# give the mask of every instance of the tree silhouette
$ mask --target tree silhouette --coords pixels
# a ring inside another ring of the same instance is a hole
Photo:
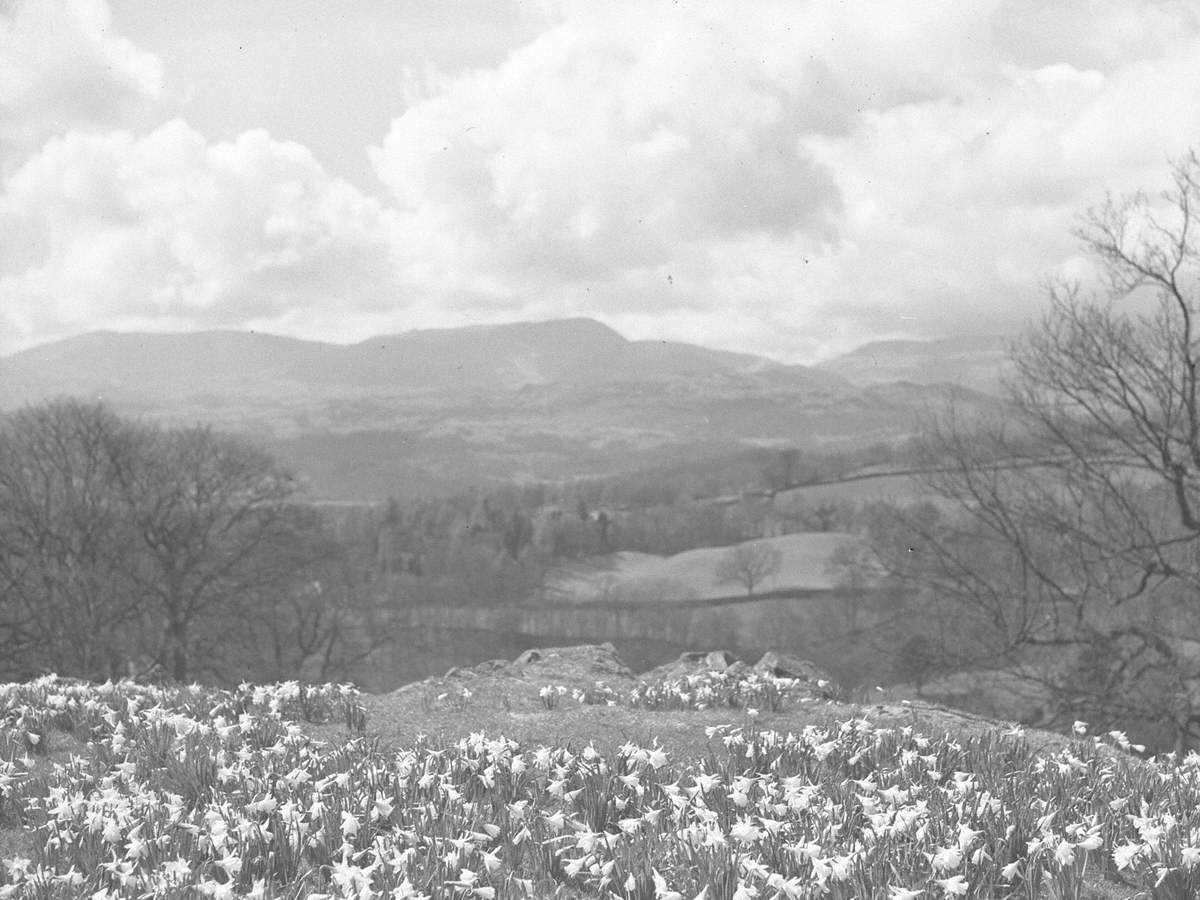
[[[1084,215],[1076,234],[1103,277],[1105,296],[1092,298],[1077,284],[1051,284],[1045,316],[1013,349],[1014,373],[1007,388],[1008,413],[991,421],[950,409],[926,430],[924,484],[943,501],[933,515],[911,516],[890,533],[903,536],[881,555],[893,573],[922,589],[952,617],[943,653],[967,666],[1004,666],[1053,696],[1062,724],[1080,717],[1099,727],[1140,727],[1178,750],[1200,737],[1200,609],[1195,602],[1200,584],[1200,164],[1194,151],[1171,166],[1171,186],[1159,197],[1110,198]]]
[[[735,583],[745,587],[748,596],[752,596],[755,588],[767,578],[777,573],[781,569],[782,555],[779,549],[770,543],[758,541],[740,544],[730,548],[719,558],[716,568],[716,577],[720,583]]]

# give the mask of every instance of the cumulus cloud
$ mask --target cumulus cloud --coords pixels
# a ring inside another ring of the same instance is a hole
[[[642,335],[686,336],[803,358],[877,337],[1016,327],[1040,305],[1039,280],[1078,265],[1070,229],[1074,216],[1105,187],[1120,191],[1148,183],[1200,132],[1200,113],[1189,95],[1198,75],[1197,19],[1186,4],[1069,3],[1047,7],[1024,0],[843,4],[819,0],[806,4],[563,4],[559,21],[494,69],[435,82],[398,119],[371,158],[404,214],[442,238],[426,257],[444,262],[445,273],[486,287],[466,297],[478,315],[519,302],[524,310],[596,311]]]
[[[162,80],[162,61],[124,38],[112,33],[111,13],[103,0],[16,0],[0,5],[0,176],[21,161],[47,137],[76,128],[109,128],[124,124],[160,93]]]
[[[817,242],[834,239],[840,199],[831,170],[815,163],[798,138],[826,117],[794,52],[805,39],[774,28],[764,16],[721,22],[705,12],[667,12],[671,7],[636,4],[585,7],[512,54],[499,68],[437,83],[431,93],[395,121],[384,143],[371,151],[377,171],[406,211],[455,238],[447,252],[459,263],[489,270],[503,284],[526,289],[543,279],[602,280],[674,262],[692,246],[763,234],[785,238],[799,231]]]
[[[109,327],[241,327],[248,323],[340,316],[386,304],[397,283],[388,212],[345,182],[330,177],[303,146],[271,140],[264,132],[247,132],[234,141],[211,144],[182,121],[171,121],[140,139],[124,131],[98,135],[75,133],[50,141],[9,178],[0,203],[0,231],[15,237],[0,248],[0,316],[6,331],[19,335],[60,334],[102,323]]]
[[[1036,318],[1045,299],[1038,283],[1057,275],[1075,276],[1087,272],[1071,232],[1080,214],[1110,191],[1122,193],[1164,184],[1168,158],[1179,154],[1200,134],[1200,114],[1184,86],[1200,79],[1200,45],[1194,42],[1161,59],[1132,61],[1103,73],[1060,62],[1029,70],[1004,62],[1004,84],[959,99],[900,106],[864,115],[856,130],[840,137],[813,137],[808,144],[818,159],[836,161],[847,210],[842,232],[849,238],[814,271],[822,301],[812,307],[813,317],[851,335],[879,333],[889,322],[897,334],[936,335],[975,330],[1010,330]]]
[[[378,199],[333,176],[304,148],[255,131],[215,144],[179,120],[141,131],[127,120],[159,91],[160,62],[113,33],[101,2],[19,2],[0,22],[0,328],[9,347],[93,327],[254,327],[311,337],[358,338],[400,328],[595,314],[634,337],[672,337],[803,361],[876,338],[1014,329],[1037,312],[1046,275],[1085,272],[1070,232],[1075,215],[1104,194],[1154,186],[1174,156],[1200,136],[1200,24],[1193,4],[1177,0],[934,0],[649,2],[564,0],[546,5],[536,34],[494,67],[411,83],[408,102],[369,154],[382,189]]]
[[[1135,60],[1159,59],[1192,42],[1200,23],[1200,10],[1189,0],[1059,0],[1051,4],[1039,0],[1000,0],[989,18],[996,50],[1020,66],[1035,69],[1067,61],[1077,66],[1107,72],[1113,71]]]

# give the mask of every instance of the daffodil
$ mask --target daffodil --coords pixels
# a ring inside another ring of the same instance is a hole
[[[939,879],[934,882],[942,889],[944,897],[957,896],[964,896],[970,887],[966,877],[960,874],[943,879]]]

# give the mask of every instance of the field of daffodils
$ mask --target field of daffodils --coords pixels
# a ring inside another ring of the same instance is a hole
[[[12,853],[0,864],[0,897],[43,898],[580,898],[671,900],[742,898],[1039,898],[1200,896],[1200,757],[1143,759],[1122,735],[1087,736],[1082,722],[1068,748],[1036,754],[1015,730],[959,739],[854,719],[781,733],[765,727],[755,711],[793,703],[788,682],[754,674],[739,680],[713,674],[634,692],[541,690],[542,716],[570,703],[628,704],[649,710],[709,706],[729,709],[730,726],[709,728],[709,752],[697,758],[673,758],[663,747],[626,745],[602,753],[585,740],[565,746],[521,746],[499,734],[474,733],[452,744],[386,747],[363,736],[363,708],[354,689],[342,686],[245,686],[235,691],[43,680],[0,687],[0,836]],[[306,723],[345,722],[345,740],[316,741]]]

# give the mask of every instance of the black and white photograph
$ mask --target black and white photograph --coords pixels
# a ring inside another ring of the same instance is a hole
[[[1200,895],[1200,2],[1171,0],[0,0],[0,900],[509,900],[1193,900]]]

